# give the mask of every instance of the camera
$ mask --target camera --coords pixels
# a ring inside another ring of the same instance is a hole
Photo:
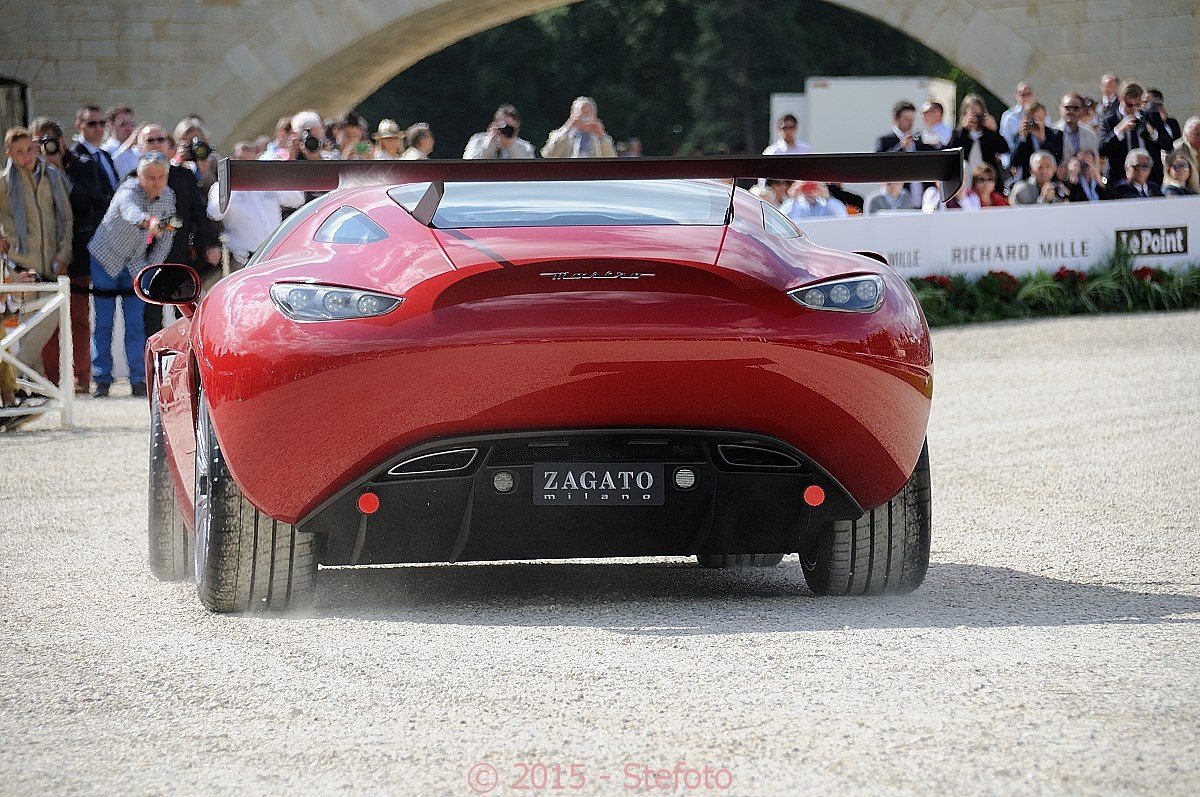
[[[58,154],[60,150],[60,144],[56,137],[49,136],[44,136],[44,137],[37,139],[44,153],[52,156]]]
[[[321,147],[321,141],[318,137],[313,135],[309,130],[302,131],[300,140],[302,149],[310,153],[316,153]]]
[[[516,128],[510,124],[506,124],[495,129],[502,136],[506,138],[513,138],[516,133]]]
[[[183,160],[188,161],[195,161],[206,160],[212,154],[212,150],[209,144],[198,136],[185,143],[183,150]]]
[[[1084,160],[1080,160],[1079,165],[1079,170],[1081,174],[1086,174],[1090,172],[1091,166],[1089,161]]]
[[[978,127],[983,127],[984,123],[984,114],[980,113],[976,113],[974,117],[975,122]]]

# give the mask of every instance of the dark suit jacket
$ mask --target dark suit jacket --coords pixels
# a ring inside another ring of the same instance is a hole
[[[892,152],[899,151],[900,139],[893,133],[889,133],[877,139],[876,152]],[[919,137],[914,139],[914,147],[915,151],[936,151],[936,148],[923,143]]]
[[[981,137],[978,142],[983,162],[990,164],[996,169],[998,179],[997,186],[1003,185],[1006,175],[999,158],[999,153],[1007,153],[1009,149],[1008,143],[998,132],[983,128]],[[965,128],[959,127],[953,132],[947,148],[962,147],[965,164],[969,158],[971,149],[977,145]]]
[[[70,277],[90,276],[90,256],[87,246],[104,216],[112,199],[114,192],[101,164],[94,159],[82,142],[70,148],[70,161],[65,164],[67,173],[72,183],[70,198],[73,215],[73,258],[68,270]]]
[[[892,132],[877,139],[876,152],[900,152],[900,139]],[[921,152],[937,151],[938,148],[925,144],[918,137],[914,137],[914,151]],[[929,182],[920,183],[922,190],[912,197],[915,209],[921,207],[923,191],[934,184]],[[911,184],[905,184],[912,190]]]
[[[1172,117],[1168,117],[1160,124],[1160,130],[1165,131],[1172,143],[1182,137],[1182,127],[1177,119]],[[1164,147],[1165,151],[1170,147]]]
[[[1129,151],[1127,136],[1116,134],[1115,129],[1122,119],[1121,114],[1117,112],[1104,117],[1100,123],[1099,144],[1100,154],[1106,158],[1105,175],[1110,185],[1122,179],[1125,172],[1125,159]],[[1165,128],[1155,125],[1158,136],[1158,141],[1150,141],[1148,134],[1142,136],[1145,147],[1150,154],[1151,166],[1150,182],[1161,183],[1163,178],[1162,153],[1164,147],[1171,147]]]
[[[1073,203],[1076,202],[1086,202],[1090,201],[1082,186],[1079,183],[1071,182],[1066,183],[1070,191],[1069,201]],[[1109,190],[1099,183],[1096,184],[1096,193],[1099,200],[1104,201],[1112,198]]]
[[[1056,165],[1062,163],[1063,155],[1063,132],[1048,127],[1044,129],[1046,138],[1039,144],[1032,133],[1023,140],[1019,140],[1010,160],[1010,166],[1018,168],[1018,180],[1027,179],[1031,174],[1029,168],[1029,162],[1034,152],[1042,150],[1047,151],[1054,156]]]
[[[214,225],[207,215],[207,203],[201,191],[194,173],[186,167],[171,165],[168,175],[168,185],[176,195],[176,215],[182,220],[182,226],[175,234],[166,262],[203,266],[203,271],[208,269],[203,255],[207,248],[219,245]],[[190,257],[189,247],[195,245],[197,258]]]
[[[1110,193],[1113,199],[1139,198],[1143,198],[1141,194],[1130,184],[1128,180],[1122,180],[1114,186],[1110,188]],[[1152,197],[1159,197],[1163,196],[1160,184],[1149,180],[1146,185],[1148,194]]]

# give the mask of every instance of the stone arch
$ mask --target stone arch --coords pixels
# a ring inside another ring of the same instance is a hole
[[[571,0],[359,0],[351,17],[340,17],[338,26],[323,24],[332,21],[305,14],[288,14],[232,46],[222,59],[203,75],[203,83],[216,88],[201,99],[214,118],[230,120],[221,137],[227,142],[273,130],[279,116],[310,106],[328,117],[348,110],[403,70],[427,56],[476,33],[546,9],[566,5]],[[311,7],[326,6],[341,16],[346,5],[311,1]]]

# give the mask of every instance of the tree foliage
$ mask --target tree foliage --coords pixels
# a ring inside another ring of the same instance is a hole
[[[424,59],[389,82],[358,107],[369,119],[396,118],[403,126],[419,120],[431,123],[438,141],[434,156],[458,157],[468,136],[486,127],[497,104],[511,101],[523,114],[522,136],[537,145],[566,118],[572,98],[584,94],[598,99],[600,116],[615,139],[641,137],[647,154],[759,150],[766,145],[770,93],[801,91],[808,76],[930,75],[958,81],[960,95],[979,88],[967,73],[931,50],[881,22],[818,0],[767,3],[760,0],[586,0],[578,3],[542,12],[472,36]]]

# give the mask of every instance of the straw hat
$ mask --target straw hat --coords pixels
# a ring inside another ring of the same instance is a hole
[[[391,119],[382,119],[379,123],[376,133],[374,135],[375,140],[390,138],[402,138],[404,134],[396,121]]]

